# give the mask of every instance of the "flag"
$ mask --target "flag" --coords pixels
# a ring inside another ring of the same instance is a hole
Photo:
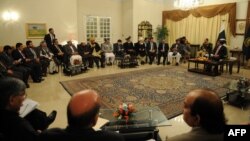
[[[217,41],[220,39],[225,39],[226,41],[226,37],[224,24],[222,24],[220,31],[218,36]]]
[[[250,26],[248,26],[248,28],[245,33],[244,40],[242,48],[243,52],[243,55],[246,56],[246,60],[248,60],[250,57]]]

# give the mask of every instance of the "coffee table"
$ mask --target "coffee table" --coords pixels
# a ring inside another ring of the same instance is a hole
[[[118,119],[112,115],[116,111],[113,109],[101,109],[100,112],[100,117],[108,120],[110,121],[100,128],[103,130],[115,131],[120,133],[124,136],[126,140],[144,140],[152,138],[156,140],[160,140],[158,135],[159,129],[158,131],[157,127],[167,126],[171,126],[170,122],[169,121],[160,109],[159,107],[155,106],[152,106],[148,107],[144,107],[137,109],[137,110],[133,115],[129,117],[129,120],[127,121],[123,119]]]

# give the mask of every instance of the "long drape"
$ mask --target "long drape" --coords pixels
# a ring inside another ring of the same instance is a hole
[[[174,21],[179,21],[183,19],[189,17],[187,16],[192,15],[195,17],[202,17],[211,18],[217,15],[222,15],[229,14],[229,19],[228,19],[230,30],[233,36],[235,36],[235,31],[236,13],[236,3],[230,3],[228,4],[224,4],[208,6],[201,7],[185,11],[181,10],[163,11],[162,18],[163,25],[165,25],[167,19]]]
[[[169,31],[168,41],[170,44],[174,43],[176,39],[182,36],[186,36],[186,37],[192,45],[193,44],[202,44],[205,38],[208,38],[210,42],[214,45],[217,39],[219,33],[222,27],[225,29],[227,42],[230,43],[230,38],[229,25],[227,21],[229,20],[229,14],[225,14],[227,15],[218,15],[211,18],[200,17],[198,18],[192,15],[190,15],[186,18],[179,21],[166,20],[166,26],[168,27]]]

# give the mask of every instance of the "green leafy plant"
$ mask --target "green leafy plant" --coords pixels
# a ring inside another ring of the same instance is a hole
[[[159,42],[164,39],[166,39],[167,35],[168,37],[168,32],[169,32],[166,26],[162,26],[158,25],[155,32],[154,33],[156,37],[158,42]]]

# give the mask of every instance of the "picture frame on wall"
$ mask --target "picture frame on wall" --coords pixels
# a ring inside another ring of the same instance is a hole
[[[246,23],[246,19],[236,19],[236,35],[244,35],[245,31]]]
[[[29,39],[36,38],[40,39],[38,38],[44,38],[45,34],[46,36],[47,31],[46,24],[44,23],[26,23],[26,37]]]

